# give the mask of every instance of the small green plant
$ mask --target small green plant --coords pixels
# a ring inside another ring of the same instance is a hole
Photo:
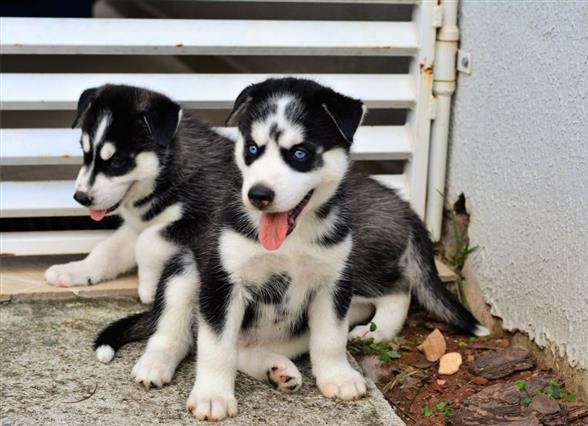
[[[369,324],[369,328],[370,332],[375,332],[377,328],[377,326],[374,322],[370,322]]]
[[[539,389],[534,389],[530,394],[528,390],[527,383],[523,380],[518,380],[514,383],[519,392],[524,392],[526,396],[525,396],[520,400],[520,404],[525,407],[530,405],[532,397],[538,395],[542,393],[548,396],[553,399],[557,400],[576,401],[577,399],[576,395],[572,394],[568,394],[564,392],[561,392],[561,386],[557,379],[552,379],[546,387],[542,391]]]
[[[360,353],[377,355],[381,361],[385,362],[403,357],[399,351],[397,345],[393,346],[391,343],[375,343],[372,338],[366,340],[366,339],[357,338],[350,341],[348,348],[352,353]],[[370,323],[370,329],[372,323]]]
[[[572,402],[573,402],[577,401],[577,397],[575,394],[571,394],[563,393],[564,392],[560,393],[560,399],[565,400]]]
[[[460,341],[458,344],[458,345],[460,348],[464,348],[468,347],[468,343],[464,341]]]
[[[452,401],[442,401],[435,405],[435,407],[436,411],[444,414],[444,415],[448,417],[452,415],[453,415],[454,411],[450,406],[452,403]]]
[[[450,207],[447,198],[444,194],[438,191],[441,197],[443,198],[445,206],[449,213],[449,218],[451,225],[452,235],[454,247],[454,251],[448,260],[453,264],[454,271],[459,274],[462,270],[469,255],[479,249],[478,245],[471,247],[469,245],[469,240],[466,235],[463,235],[459,228],[457,217],[457,213],[455,207]],[[458,203],[461,202],[465,204],[465,199],[461,193]]]
[[[560,399],[561,393],[560,385],[558,381],[556,379],[552,379],[547,387],[544,388],[543,393],[549,396],[553,399],[558,400],[556,399]]]
[[[432,411],[428,406],[424,405],[421,410],[422,415],[425,417],[431,417],[433,416],[433,412]]]

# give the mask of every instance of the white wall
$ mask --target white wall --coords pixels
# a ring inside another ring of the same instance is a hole
[[[453,112],[448,183],[451,200],[462,190],[466,195],[471,215],[470,236],[473,244],[479,244],[482,249],[471,258],[471,269],[495,315],[503,319],[505,328],[524,330],[540,345],[552,343],[576,366],[588,369],[588,1],[534,2],[490,2],[462,0],[460,23],[462,34],[461,48],[472,55],[472,76],[460,74]]]

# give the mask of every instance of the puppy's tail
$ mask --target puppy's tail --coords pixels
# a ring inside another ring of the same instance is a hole
[[[435,265],[433,245],[426,230],[421,224],[413,235],[404,259],[406,272],[413,276],[412,293],[426,310],[439,319],[474,336],[484,336],[489,334],[489,330],[480,324],[474,317],[457,299],[445,286],[440,279]]]
[[[94,349],[98,360],[104,363],[110,362],[113,358],[115,354],[122,346],[133,341],[142,340],[147,338],[154,332],[155,316],[153,310],[141,313],[132,315],[113,322],[101,331],[95,340],[94,345]]]

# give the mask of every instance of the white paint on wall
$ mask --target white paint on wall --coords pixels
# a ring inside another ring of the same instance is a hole
[[[471,215],[470,236],[473,244],[480,244],[481,250],[472,256],[470,267],[495,315],[503,319],[505,328],[525,331],[540,345],[553,345],[575,365],[588,369],[588,2],[487,2],[464,0],[461,5],[460,25],[462,32],[461,48],[472,54],[472,76],[460,74],[453,112],[448,181],[449,196],[453,198],[462,190],[466,195]]]

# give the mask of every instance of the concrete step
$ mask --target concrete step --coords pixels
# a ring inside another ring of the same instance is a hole
[[[96,333],[110,322],[128,314],[143,311],[143,306],[128,300],[76,300],[65,303],[20,303],[0,305],[0,337],[3,349],[0,353],[1,372],[0,379],[5,390],[0,415],[3,424],[22,424],[67,425],[95,423],[98,418],[102,424],[131,426],[144,424],[191,425],[198,423],[184,408],[194,380],[194,356],[190,355],[180,366],[171,384],[163,388],[147,391],[131,379],[131,369],[143,350],[144,343],[134,343],[120,351],[109,365],[98,362],[91,348]],[[239,404],[239,416],[222,422],[222,426],[245,425],[367,425],[404,425],[374,384],[368,380],[368,396],[358,401],[336,401],[321,396],[310,373],[308,361],[296,362],[303,375],[303,386],[296,394],[282,394],[266,384],[241,374],[236,378],[236,394]]]

